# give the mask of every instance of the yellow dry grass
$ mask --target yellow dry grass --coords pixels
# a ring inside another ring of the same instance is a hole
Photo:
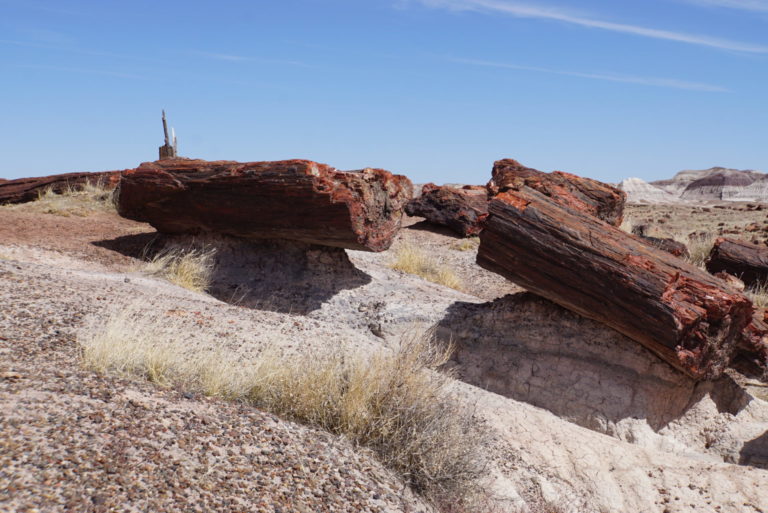
[[[751,300],[755,307],[760,308],[768,308],[768,282],[762,282],[753,284],[745,289],[744,294]]]
[[[451,244],[450,248],[459,251],[472,251],[477,249],[480,242],[478,237],[472,237],[468,238],[462,239]]]
[[[281,354],[278,347],[268,348],[256,356],[237,356],[216,348],[216,341],[209,341],[209,350],[191,349],[182,333],[190,331],[183,318],[149,314],[138,306],[129,306],[112,315],[103,324],[93,324],[78,335],[85,366],[96,371],[144,378],[163,386],[170,386],[246,403],[289,419],[315,426],[346,437],[355,443],[373,450],[381,462],[394,471],[418,492],[435,502],[458,501],[474,491],[480,470],[478,455],[481,442],[469,412],[462,409],[449,391],[450,376],[435,371],[450,357],[452,348],[438,345],[431,335],[407,338],[393,351],[381,351],[373,355],[341,353],[333,350],[293,355]]]
[[[462,283],[460,279],[453,270],[441,263],[433,257],[427,254],[419,248],[409,244],[400,247],[395,253],[395,258],[390,267],[393,269],[420,276],[429,281],[458,290],[462,290]]]
[[[209,288],[214,268],[215,248],[201,249],[187,249],[179,247],[174,247],[158,252],[140,270],[153,275],[160,276],[177,285],[195,292],[204,292]]]
[[[66,217],[73,216],[85,217],[96,212],[107,212],[115,210],[114,189],[106,188],[103,181],[93,183],[87,182],[81,186],[68,186],[62,193],[55,193],[51,187],[38,194],[37,200],[20,204],[3,206],[2,208],[55,215]]]

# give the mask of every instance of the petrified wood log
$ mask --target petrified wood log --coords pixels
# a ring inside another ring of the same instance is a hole
[[[730,362],[742,331],[752,319],[753,306],[747,298],[718,279],[673,256],[642,243],[630,235],[588,214],[561,207],[537,191],[523,185],[520,190],[501,193],[490,202],[477,260],[482,267],[502,275],[525,288],[586,317],[602,322],[649,348],[666,361],[697,379],[717,377]]]
[[[638,236],[639,239],[649,245],[659,249],[677,257],[686,258],[690,256],[687,246],[683,243],[670,238],[662,238],[647,236]]]
[[[747,286],[768,281],[768,247],[756,245],[750,242],[723,238],[717,238],[706,263],[706,269],[712,273],[724,271],[740,278]]]
[[[0,204],[11,204],[22,203],[35,200],[48,189],[60,194],[69,188],[80,189],[85,183],[100,184],[107,188],[114,188],[119,180],[121,171],[107,171],[105,172],[92,172],[70,173],[41,177],[23,178],[5,181],[0,181]]]
[[[768,381],[768,325],[766,322],[766,310],[761,308],[754,313],[751,321],[744,330],[733,358],[732,365],[738,371],[750,377],[761,379],[763,381]]]
[[[623,210],[626,199],[626,193],[603,182],[559,171],[546,173],[524,166],[512,159],[505,159],[495,162],[492,173],[492,178],[487,187],[492,196],[501,192],[518,189],[523,186],[531,187],[561,205],[578,211],[590,214],[614,226],[620,226],[623,218]]]
[[[118,212],[126,218],[149,223],[162,233],[190,233],[213,232],[251,239],[287,239],[322,245],[369,251],[383,251],[389,247],[400,226],[403,207],[412,196],[412,184],[407,178],[379,169],[367,169],[356,172],[339,171],[327,165],[304,160],[241,163],[229,161],[205,161],[179,158],[141,164],[137,169],[125,172],[119,185]]]
[[[445,226],[465,237],[477,235],[482,229],[482,222],[487,216],[487,207],[488,201],[486,188],[481,186],[465,186],[461,188],[437,185],[429,183],[423,186],[421,196],[410,200],[405,207],[405,211],[408,215],[424,217],[428,222]]]

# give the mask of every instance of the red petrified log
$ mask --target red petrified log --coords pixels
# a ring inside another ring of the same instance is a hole
[[[722,238],[718,238],[715,242],[714,246],[710,253],[706,266],[707,270],[712,273],[723,271],[738,277],[747,285],[768,281],[768,247],[756,245],[750,242]]]
[[[108,188],[114,188],[119,180],[121,171],[91,172],[70,173],[40,177],[25,178],[5,181],[0,180],[0,204],[9,204],[22,203],[38,199],[39,195],[49,189],[59,194],[70,188],[79,189],[84,183],[100,184]]]
[[[720,375],[736,352],[742,332],[752,320],[753,306],[744,295],[730,288],[720,280],[669,254],[649,246],[609,224],[582,212],[561,207],[539,192],[523,185],[520,190],[501,193],[490,202],[477,260],[480,265],[505,277],[527,289],[584,316],[604,323],[643,345],[677,368],[698,379],[710,379]]]
[[[405,211],[408,215],[424,217],[429,222],[445,226],[465,237],[479,234],[482,229],[482,222],[487,216],[487,207],[488,201],[486,188],[481,186],[465,186],[460,188],[445,186],[440,186],[430,183],[423,186],[421,196],[410,200],[405,207]]]
[[[754,313],[752,320],[744,330],[735,354],[733,358],[732,366],[737,370],[748,376],[757,378],[768,382],[768,324],[766,324],[766,309],[760,309]]]
[[[399,228],[404,205],[412,196],[412,183],[406,178],[377,168],[353,172],[339,171],[327,165],[305,160],[241,163],[229,161],[208,161],[177,158],[141,164],[137,169],[124,173],[119,187],[118,212],[124,217],[149,223],[161,232],[170,233],[214,232],[252,239],[290,239],[315,244],[361,250],[382,251],[388,248]]]
[[[492,173],[492,179],[488,184],[488,190],[492,196],[501,192],[518,189],[523,186],[531,187],[562,206],[595,216],[614,226],[620,226],[623,218],[623,210],[626,199],[626,193],[603,182],[560,171],[546,173],[524,166],[512,159],[505,159],[495,162]]]

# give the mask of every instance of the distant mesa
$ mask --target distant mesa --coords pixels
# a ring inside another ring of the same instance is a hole
[[[653,204],[668,203],[673,203],[678,201],[678,197],[671,193],[663,189],[650,184],[639,178],[632,177],[624,180],[618,185],[618,189],[624,191],[627,195],[627,201],[630,203],[649,203]]]
[[[665,203],[688,202],[729,201],[768,201],[768,176],[761,172],[753,170],[742,170],[720,167],[713,167],[705,170],[686,170],[678,172],[673,178],[648,183],[638,178],[630,178],[623,181],[618,187],[628,194],[628,203]]]

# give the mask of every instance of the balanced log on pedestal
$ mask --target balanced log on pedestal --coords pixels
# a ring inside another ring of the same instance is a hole
[[[626,199],[626,193],[603,182],[559,171],[546,173],[524,166],[512,159],[505,159],[495,162],[492,173],[492,178],[487,187],[492,196],[508,190],[516,190],[525,185],[536,190],[562,206],[592,215],[614,226],[620,226],[623,218],[623,210]]]
[[[604,323],[643,345],[677,368],[698,379],[710,379],[719,376],[730,363],[741,343],[742,332],[752,320],[753,306],[743,294],[729,288],[724,282],[671,255],[642,243],[630,235],[590,215],[558,205],[538,191],[523,185],[518,189],[500,193],[491,200],[477,259],[478,264],[509,279],[527,289],[584,316]]]
[[[479,234],[482,229],[482,222],[487,216],[487,207],[488,201],[486,188],[482,186],[465,186],[461,188],[445,186],[440,186],[430,183],[423,186],[421,196],[410,200],[405,207],[405,211],[408,215],[424,217],[428,222],[445,226],[462,236],[467,237]]]
[[[724,271],[741,279],[747,286],[768,281],[768,247],[761,245],[756,245],[750,242],[721,238],[717,238],[705,265],[708,271],[712,273]]]
[[[0,204],[17,204],[36,200],[44,192],[49,189],[56,193],[61,193],[70,188],[79,190],[86,182],[95,185],[101,185],[109,189],[114,188],[118,183],[121,171],[107,171],[105,172],[90,172],[70,173],[40,177],[24,178],[4,181],[0,179]]]
[[[412,184],[407,178],[377,168],[353,172],[339,171],[327,165],[304,160],[241,163],[229,161],[208,161],[177,158],[143,164],[136,169],[124,173],[119,187],[118,211],[123,217],[149,223],[160,232],[174,234],[212,232],[250,239],[286,239],[321,245],[368,251],[383,251],[389,247],[400,226],[403,207],[412,196]]]

